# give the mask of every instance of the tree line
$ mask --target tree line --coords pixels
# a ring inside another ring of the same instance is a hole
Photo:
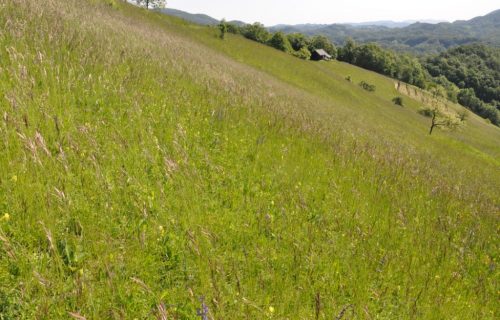
[[[358,45],[351,39],[347,40],[346,44],[342,47],[337,48],[327,37],[320,35],[309,37],[300,33],[285,34],[280,31],[273,33],[269,32],[262,24],[257,23],[241,26],[239,26],[222,21],[219,27],[235,34],[240,34],[249,39],[265,44],[303,59],[310,59],[312,52],[317,49],[324,49],[334,59],[356,65],[360,67],[380,73],[422,88],[426,88],[426,82],[428,77],[425,70],[417,59],[407,54],[399,54],[381,47],[375,44],[368,44]]]
[[[331,55],[333,59],[337,57],[337,49],[333,43],[326,37],[321,35],[309,37],[299,33],[291,34],[286,34],[281,32],[270,33],[265,26],[258,22],[251,24],[240,26],[222,21],[219,25],[222,39],[225,31],[230,33],[243,35],[244,37],[257,42],[268,45],[274,48],[302,59],[308,60],[316,49],[324,49],[327,53]]]

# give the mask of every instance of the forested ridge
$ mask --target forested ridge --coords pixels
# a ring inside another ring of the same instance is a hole
[[[282,25],[270,28],[274,31],[281,31],[289,33],[300,32],[311,36],[321,34],[326,36],[332,41],[339,44],[344,44],[347,38],[351,38],[361,43],[375,42],[384,47],[399,51],[416,53],[420,54],[439,53],[456,46],[475,43],[479,41],[485,44],[498,47],[500,43],[500,9],[483,16],[477,17],[466,21],[444,22],[435,24],[418,22],[402,28],[390,28],[382,26],[365,26],[359,27],[341,24],[321,25]]]

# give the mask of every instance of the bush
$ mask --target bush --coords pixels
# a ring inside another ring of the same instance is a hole
[[[399,97],[394,97],[392,100],[392,101],[395,105],[404,106],[403,99],[404,98],[397,96]]]
[[[118,8],[118,4],[117,4],[116,0],[106,0],[105,3],[107,5],[114,9],[117,9]]]
[[[234,34],[241,34],[241,28],[237,25],[230,23],[226,23],[227,27],[227,32]]]
[[[305,47],[307,48],[310,44],[311,40],[307,37],[304,35],[300,33],[295,33],[287,35],[289,41],[292,47],[295,51],[299,51]]]
[[[352,77],[349,75],[345,77],[345,80],[349,82],[352,82]]]
[[[458,113],[458,117],[460,120],[460,121],[464,122],[468,119],[469,115],[470,112],[468,110],[464,109],[464,110]]]
[[[366,91],[373,92],[376,90],[376,86],[374,85],[372,85],[364,81],[361,81],[359,84],[359,86],[366,90]]]
[[[270,34],[264,26],[260,23],[257,22],[251,25],[246,25],[246,26],[242,28],[242,32],[243,36],[249,39],[262,43],[266,43],[270,38]]]
[[[268,45],[277,49],[281,51],[288,52],[292,52],[292,48],[289,41],[287,37],[284,33],[280,32],[276,32],[271,38],[268,42]]]
[[[225,38],[225,36],[228,31],[228,27],[226,22],[224,19],[219,23],[218,28],[220,32],[220,36],[219,34],[220,39],[224,40]]]
[[[426,117],[432,117],[433,115],[433,110],[431,108],[425,107],[426,108],[422,108],[418,110],[418,113]]]
[[[296,57],[301,59],[308,60],[310,59],[311,55],[310,51],[306,48],[308,47],[304,47],[297,51],[295,51],[291,54]]]

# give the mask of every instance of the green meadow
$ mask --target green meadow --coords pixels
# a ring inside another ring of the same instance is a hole
[[[417,113],[424,103],[397,92],[394,80],[341,62],[308,62],[231,34],[221,41],[215,28],[197,26],[115,0],[0,0],[0,319],[204,319],[203,303],[209,319],[499,319],[499,297],[500,129],[471,114],[465,125],[454,131],[437,129],[429,136],[430,119]],[[369,93],[357,84],[363,80],[377,88]],[[403,96],[404,107],[392,103],[395,96]],[[457,112],[463,107],[449,104]]]

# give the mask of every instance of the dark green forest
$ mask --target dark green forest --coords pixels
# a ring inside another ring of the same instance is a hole
[[[458,87],[456,99],[461,104],[469,108],[476,113],[491,120],[495,124],[499,124],[498,113],[500,109],[500,49],[486,46],[481,44],[475,44],[456,47],[438,55],[431,56],[425,59],[423,65],[432,77],[444,77]]]

